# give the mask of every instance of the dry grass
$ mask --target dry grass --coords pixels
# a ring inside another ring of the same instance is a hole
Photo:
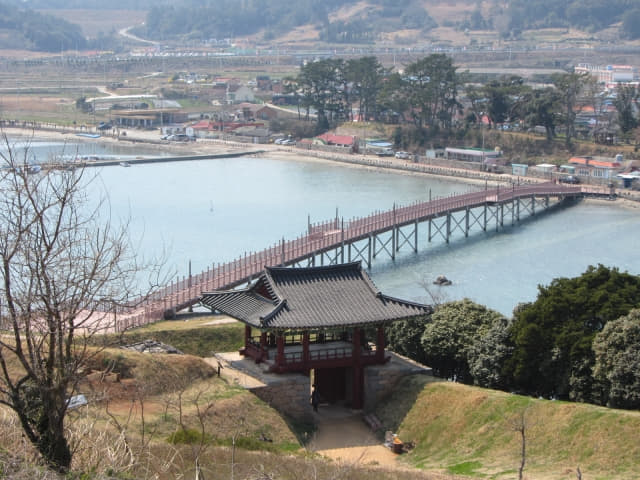
[[[96,38],[100,32],[106,35],[124,28],[136,25],[143,23],[146,19],[147,12],[139,10],[113,10],[109,9],[99,10],[71,9],[52,9],[50,10],[40,10],[40,12],[57,17],[78,25],[82,28],[83,35],[90,38]]]
[[[512,478],[520,460],[520,438],[514,427],[524,414],[527,442],[527,459],[526,472],[529,478],[556,480],[574,476],[577,466],[589,478],[630,479],[637,470],[640,454],[640,439],[637,434],[640,423],[640,413],[608,409],[584,404],[539,400],[498,391],[476,388],[448,382],[426,382],[415,379],[407,382],[380,412],[380,417],[393,425],[393,416],[387,411],[392,405],[402,413],[408,410],[401,422],[398,430],[403,441],[416,441],[416,449],[404,459],[413,465],[430,470],[437,470],[503,479]],[[405,397],[410,400],[403,403]]]
[[[370,5],[365,1],[361,1],[350,5],[346,5],[333,12],[329,15],[329,19],[331,22],[340,21],[344,21],[359,17],[360,16],[373,8],[377,7]]]

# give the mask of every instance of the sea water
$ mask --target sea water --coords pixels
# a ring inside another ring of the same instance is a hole
[[[321,161],[294,161],[251,157],[137,165],[127,168],[116,166],[101,168],[93,191],[107,197],[113,219],[129,218],[131,236],[137,249],[146,256],[166,254],[168,269],[180,277],[188,274],[189,263],[194,274],[211,266],[304,234],[308,224],[338,217],[345,220],[417,201],[480,189],[485,185],[471,185],[444,178],[408,175],[374,169],[357,168]],[[379,289],[392,296],[428,303],[468,298],[510,316],[517,303],[535,300],[538,285],[547,285],[556,277],[578,276],[591,265],[602,264],[640,275],[640,257],[634,253],[636,239],[640,237],[639,210],[622,207],[619,203],[583,201],[574,206],[546,212],[524,220],[512,228],[509,215],[500,231],[490,227],[485,233],[476,228],[466,239],[459,231],[448,244],[438,237],[428,242],[426,224],[419,225],[417,254],[408,245],[401,249],[394,262],[384,253],[374,260],[370,274]],[[432,281],[439,275],[446,275],[452,282],[451,286],[436,287]]]

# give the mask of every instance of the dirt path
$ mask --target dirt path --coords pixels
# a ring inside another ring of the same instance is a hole
[[[404,468],[397,461],[398,456],[390,451],[363,421],[361,414],[355,414],[346,409],[338,407],[321,407],[318,413],[314,414],[317,425],[317,429],[309,445],[309,449],[333,459],[354,465],[363,465],[372,464],[395,468]]]

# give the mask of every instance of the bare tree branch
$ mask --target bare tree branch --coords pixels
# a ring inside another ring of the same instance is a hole
[[[76,390],[83,366],[98,352],[88,346],[89,338],[113,327],[112,309],[146,293],[140,291],[138,273],[146,267],[140,264],[128,236],[128,221],[116,226],[112,223],[103,197],[96,201],[87,194],[95,179],[83,169],[34,171],[29,162],[30,141],[21,150],[2,133],[3,145],[0,154],[0,324],[7,334],[0,336],[0,402],[16,411],[25,434],[50,466],[62,473],[69,468],[73,454],[64,432],[69,398]]]

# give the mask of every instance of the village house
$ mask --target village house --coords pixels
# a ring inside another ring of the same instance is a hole
[[[245,102],[249,102],[251,103],[255,101],[255,96],[253,90],[247,86],[243,85],[228,85],[226,94],[226,98],[227,104],[235,104]]]
[[[357,146],[357,137],[352,135],[337,135],[328,132],[313,138],[312,143],[314,145],[319,145],[334,146],[338,147],[347,148],[351,150],[355,150]]]
[[[187,113],[183,111],[174,109],[136,109],[132,110],[111,110],[112,123],[120,127],[137,128],[161,128],[165,126],[181,124],[188,120]]]
[[[243,121],[249,121],[262,120],[269,121],[278,116],[278,110],[272,107],[262,104],[240,103],[236,111],[236,119]]]
[[[563,172],[574,174],[581,177],[589,177],[609,180],[614,178],[622,169],[622,155],[617,155],[614,160],[599,157],[581,156],[571,157],[568,162],[568,165],[564,165],[560,168]]]

